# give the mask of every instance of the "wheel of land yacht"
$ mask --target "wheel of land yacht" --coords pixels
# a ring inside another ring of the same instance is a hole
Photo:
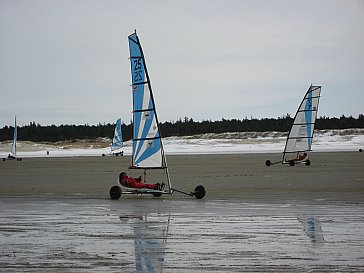
[[[266,160],[265,165],[268,166],[272,165],[271,161],[270,160]]]
[[[196,187],[194,191],[194,195],[197,199],[201,199],[205,196],[206,192],[204,187],[201,185],[200,185]]]
[[[290,160],[289,163],[290,166],[295,166],[295,161],[294,160]]]
[[[116,200],[120,198],[121,196],[121,188],[118,186],[115,186],[111,187],[110,191],[110,195],[111,199]]]
[[[3,158],[3,162],[4,161],[7,159]]]
[[[308,160],[306,160],[305,165],[308,166],[312,163],[311,162],[308,158]]]
[[[153,196],[156,197],[161,197],[162,195],[162,193],[153,193]]]
[[[360,152],[364,151],[360,148],[359,151]]]

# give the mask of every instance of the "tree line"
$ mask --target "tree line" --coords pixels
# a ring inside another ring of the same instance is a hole
[[[288,114],[277,118],[266,118],[258,119],[254,118],[246,119],[224,119],[217,121],[206,120],[202,121],[195,121],[191,118],[187,118],[161,123],[160,125],[163,137],[176,136],[189,136],[198,134],[213,133],[238,132],[252,132],[277,131],[284,132],[289,131],[294,119]],[[24,140],[38,142],[45,141],[49,142],[66,141],[71,141],[75,139],[94,139],[100,137],[105,137],[112,138],[114,131],[114,124],[82,125],[60,125],[42,126],[33,122],[29,124],[18,128],[18,140]],[[360,114],[358,118],[342,116],[339,118],[321,117],[316,120],[315,129],[337,129],[364,128],[364,115]],[[0,131],[0,141],[13,140],[13,126],[5,126]],[[123,123],[122,128],[124,142],[132,138],[132,124],[127,125]]]

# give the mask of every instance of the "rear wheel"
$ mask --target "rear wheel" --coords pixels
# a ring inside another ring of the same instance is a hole
[[[271,161],[270,160],[266,160],[265,165],[268,166],[272,165]]]
[[[156,197],[161,197],[162,195],[162,193],[153,193],[153,196]]]
[[[305,165],[308,166],[311,164],[310,160],[308,160],[310,159],[306,160]]]
[[[118,186],[115,186],[111,187],[110,191],[110,195],[111,199],[116,200],[120,198],[121,196],[121,188]]]
[[[196,187],[194,191],[194,195],[197,199],[201,199],[205,196],[206,192],[204,187],[201,185],[200,185]]]
[[[289,163],[290,166],[295,166],[295,161],[294,160],[290,160]]]

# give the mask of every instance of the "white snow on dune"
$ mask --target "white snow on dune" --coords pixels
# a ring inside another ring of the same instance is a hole
[[[221,154],[244,153],[281,153],[285,145],[287,133],[277,132],[239,132],[235,133],[209,134],[181,137],[168,137],[163,139],[164,148],[167,155],[178,154]],[[77,141],[57,143],[38,143],[18,141],[17,151],[19,157],[43,157],[94,156],[109,155],[111,150],[104,138],[102,141]],[[312,147],[313,152],[356,151],[364,148],[364,129],[348,129],[346,130],[316,130]],[[0,143],[0,157],[6,157],[11,148],[11,141]],[[128,141],[124,143],[123,153],[129,156],[132,152],[132,142]]]

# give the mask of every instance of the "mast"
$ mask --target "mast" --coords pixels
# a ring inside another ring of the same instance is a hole
[[[13,143],[12,147],[11,152],[14,157],[16,157],[16,150],[17,134],[17,126],[16,117],[15,115],[14,124],[14,128],[13,139]]]
[[[311,148],[314,131],[315,122],[317,117],[318,107],[320,96],[321,90],[321,86],[315,86],[311,85],[305,95],[301,102],[299,107],[295,115],[294,120],[287,138],[285,148],[283,154],[283,160],[285,160],[286,153],[298,153],[302,152],[311,151]]]

